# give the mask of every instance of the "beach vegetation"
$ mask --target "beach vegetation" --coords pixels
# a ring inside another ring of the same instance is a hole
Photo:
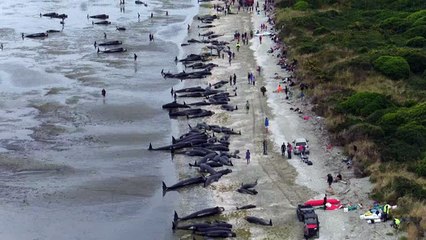
[[[306,93],[312,103],[314,112],[324,117],[326,126],[330,132],[332,144],[344,146],[348,153],[354,156],[354,171],[357,176],[369,175],[375,186],[372,195],[373,199],[403,206],[396,211],[397,216],[407,216],[416,219],[417,223],[409,222],[404,228],[411,239],[422,238],[426,228],[426,105],[426,2],[417,0],[410,1],[402,0],[397,1],[387,0],[366,1],[310,0],[301,1],[289,0],[282,0],[277,3],[276,25],[281,31],[280,36],[288,46],[288,58],[298,60],[298,68],[296,77],[312,87]],[[303,12],[295,7],[297,3],[306,7]],[[356,152],[350,150],[354,144],[358,147]]]

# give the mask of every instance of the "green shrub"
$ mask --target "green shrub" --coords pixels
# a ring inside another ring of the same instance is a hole
[[[418,36],[410,39],[406,42],[406,46],[416,48],[421,48],[426,47],[426,39],[424,37]]]
[[[307,54],[319,52],[320,50],[319,46],[313,43],[307,43],[303,44],[300,48],[299,46],[298,51],[300,54]]]
[[[413,13],[408,16],[407,17],[406,19],[412,23],[413,23],[417,20],[423,17],[426,17],[426,10],[421,10],[417,11]]]
[[[392,113],[396,111],[395,108],[389,107],[391,108],[389,108],[378,110],[369,115],[366,119],[366,121],[372,124],[378,124],[380,120],[384,115],[388,113]]]
[[[392,183],[392,187],[395,191],[397,195],[397,198],[409,195],[414,198],[421,200],[424,200],[426,197],[426,191],[423,186],[406,178],[402,177],[395,177]]]
[[[426,177],[426,156],[424,159],[418,162],[417,163],[415,166],[415,171],[419,176]]]
[[[383,161],[394,161],[403,163],[406,162],[411,162],[416,161],[420,158],[422,153],[419,148],[413,145],[411,145],[403,141],[397,140],[398,139],[394,139],[389,141],[384,142],[382,148],[381,146],[382,152],[382,157]]]
[[[328,33],[330,33],[330,30],[324,27],[318,27],[320,28],[316,28],[313,32],[313,34],[314,36],[321,35]]]
[[[422,151],[426,148],[426,127],[420,125],[416,122],[410,122],[408,123],[403,125],[399,127],[398,128],[395,134],[395,137],[400,140],[404,142],[417,147]]]
[[[422,102],[418,104],[408,109],[407,109],[406,113],[407,115],[407,119],[409,119],[412,121],[416,121],[421,122],[425,120],[426,118],[426,102]]]
[[[421,25],[419,26],[415,26],[411,28],[408,29],[404,34],[406,37],[411,38],[418,36],[425,37],[426,39],[426,25]]]
[[[380,28],[385,30],[389,30],[396,33],[401,33],[406,31],[411,25],[407,20],[397,17],[391,17],[382,21],[379,25]]]
[[[360,92],[353,95],[346,100],[340,104],[339,108],[344,112],[350,113],[356,115],[366,117],[374,112],[378,110],[384,109],[392,105],[392,104],[387,97],[383,95],[378,93],[366,92]]]
[[[421,18],[420,18],[415,21],[412,25],[413,27],[418,26],[425,25],[426,23],[426,16]]]
[[[308,10],[310,6],[308,2],[304,1],[300,1],[296,2],[293,6],[293,9],[296,10],[300,11],[304,11]]]
[[[422,73],[426,68],[426,54],[425,52],[415,51],[407,51],[401,55],[407,62],[409,65],[412,72],[417,74]]]
[[[379,139],[383,137],[384,135],[384,131],[380,128],[382,127],[374,125],[367,123],[359,123],[350,127],[347,132],[347,138],[350,142],[361,139],[365,137],[368,137],[374,139]]]
[[[396,56],[382,56],[375,60],[374,62],[374,68],[378,71],[392,79],[407,79],[409,76],[410,67],[406,60],[404,58]]]
[[[394,132],[400,126],[406,122],[406,116],[405,111],[401,110],[395,111],[397,112],[392,112],[384,114],[378,122],[381,127],[385,130],[385,132],[389,134]]]

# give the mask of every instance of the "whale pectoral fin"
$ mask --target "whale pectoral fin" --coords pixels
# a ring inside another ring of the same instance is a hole
[[[148,150],[153,150],[152,144],[150,143]]]
[[[272,225],[272,220],[270,219],[269,225],[272,226],[273,224]]]

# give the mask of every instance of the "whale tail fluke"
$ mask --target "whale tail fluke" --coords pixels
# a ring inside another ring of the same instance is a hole
[[[153,150],[152,144],[150,143],[148,150]]]
[[[174,211],[174,222],[177,222],[179,218],[177,213],[178,212]]]

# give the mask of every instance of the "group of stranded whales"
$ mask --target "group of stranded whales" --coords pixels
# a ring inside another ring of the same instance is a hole
[[[239,150],[231,151],[229,147],[231,135],[241,135],[241,132],[228,127],[202,122],[192,126],[188,124],[189,128],[187,132],[176,138],[172,136],[171,144],[154,148],[150,142],[148,150],[153,151],[166,151],[171,153],[172,157],[178,154],[199,158],[187,164],[196,171],[194,175],[184,178],[173,184],[167,185],[163,180],[162,184],[163,196],[170,191],[178,191],[183,188],[196,187],[207,187],[214,182],[218,182],[225,175],[232,173],[233,159],[240,159]],[[233,94],[219,89],[230,82],[222,80],[215,83],[209,83],[207,87],[198,86],[188,87],[176,90],[171,89],[171,93],[174,97],[174,101],[162,105],[162,109],[167,110],[171,118],[183,117],[190,118],[210,116],[215,112],[200,108],[201,106],[220,105],[221,109],[228,111],[238,110],[237,106],[230,104],[231,97],[236,95],[236,87]],[[211,31],[198,35],[208,39],[202,40],[189,39],[187,43],[201,43],[208,44],[207,48],[210,49],[210,53],[190,54],[179,60],[176,56],[175,63],[179,62],[192,71],[176,73],[165,73],[163,69],[161,73],[164,78],[187,79],[201,79],[211,74],[211,70],[219,65],[212,63],[206,63],[214,56],[220,56],[221,51],[229,52],[228,42],[215,40],[212,39],[222,36]],[[193,222],[197,219],[219,215],[226,210],[222,207],[217,206],[199,210],[182,217],[175,210],[172,225],[173,231],[179,230],[190,231],[195,235],[202,236],[207,239],[216,238],[236,237],[236,233],[232,229],[232,224],[218,221],[212,222]],[[259,181],[255,180],[254,182],[242,184],[236,191],[244,194],[255,195],[259,193],[254,189]],[[268,226],[272,226],[272,221],[253,216],[248,216],[244,219],[250,223]],[[212,26],[213,21],[218,18],[215,14],[198,17],[198,20],[207,25],[198,27],[205,28]],[[257,207],[253,203],[236,207],[233,211],[246,211]],[[191,224],[182,224],[183,221],[191,221]],[[186,101],[178,102],[177,99],[181,100],[186,97]],[[193,98],[203,98],[200,100],[192,101]],[[212,54],[213,50],[217,51],[216,55]]]
[[[96,19],[100,21],[92,21],[92,25],[109,25],[112,23],[106,19],[109,19],[109,15],[105,14],[90,15],[88,14],[86,19]],[[45,32],[26,34],[22,33],[22,39],[27,38],[45,38],[49,36],[48,33],[55,33],[62,32],[62,30],[58,30],[50,29]],[[44,13],[45,14],[40,13],[40,17],[46,17],[62,19],[61,23],[63,26],[65,20],[69,16],[66,14],[61,14],[54,12]],[[106,48],[103,50],[97,48],[97,53],[119,53],[126,52],[128,49],[121,47],[115,48]],[[95,41],[95,49],[98,46],[106,47],[109,46],[121,45],[123,42],[117,40],[109,41],[96,45]],[[116,26],[116,30],[120,31],[124,31],[127,29],[123,26]],[[136,1],[135,4],[143,4],[147,7],[147,4],[141,1]]]

